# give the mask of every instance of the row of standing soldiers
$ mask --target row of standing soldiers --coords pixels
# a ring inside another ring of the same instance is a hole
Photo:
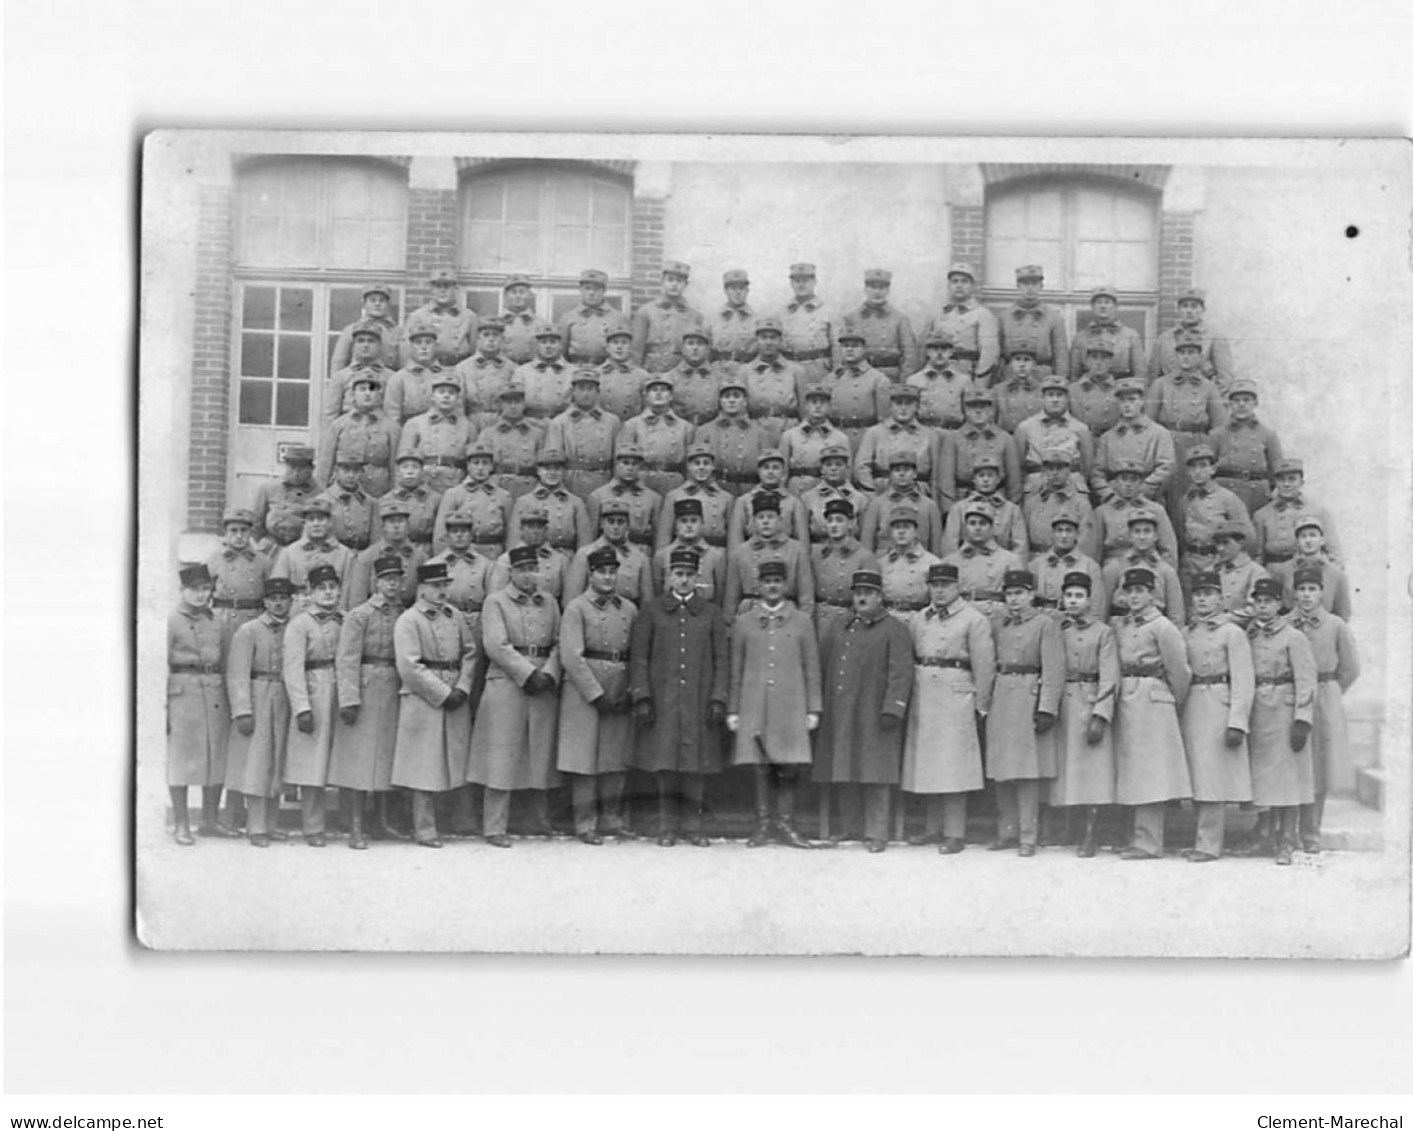
[[[667,591],[640,606],[620,593],[621,548],[609,543],[587,553],[588,587],[563,608],[540,587],[540,549],[524,544],[509,552],[509,585],[487,596],[478,615],[456,607],[448,560],[418,564],[414,603],[404,608],[405,560],[389,553],[373,561],[374,594],[345,615],[343,581],[334,565],[316,564],[303,583],[305,609],[287,621],[298,587],[286,576],[268,580],[261,614],[237,627],[222,662],[222,624],[210,608],[215,579],[204,564],[182,570],[183,603],[170,620],[169,775],[180,843],[192,843],[185,808],[188,785],[205,786],[202,832],[231,835],[215,816],[222,785],[249,797],[252,844],[277,836],[267,809],[284,785],[301,787],[305,841],[323,845],[325,787],[351,791],[352,848],[365,848],[364,796],[377,795],[379,828],[387,829],[386,799],[393,788],[410,790],[416,842],[440,846],[434,795],[449,793],[469,802],[465,782],[484,787],[483,829],[489,843],[506,847],[511,794],[527,792],[540,827],[548,827],[546,791],[570,778],[577,836],[588,844],[626,833],[622,790],[630,767],[659,775],[661,844],[704,843],[704,780],[727,765],[753,768],[757,823],[748,843],[812,847],[793,822],[801,766],[839,795],[846,830],[858,825],[871,852],[885,849],[892,788],[926,797],[927,831],[915,839],[954,854],[964,847],[967,795],[992,780],[1001,812],[995,846],[1035,854],[1041,800],[1081,815],[1080,855],[1093,855],[1099,805],[1130,806],[1134,828],[1124,859],[1161,856],[1166,803],[1190,797],[1198,804],[1198,836],[1188,858],[1207,862],[1221,853],[1227,803],[1252,802],[1268,811],[1256,848],[1287,864],[1297,848],[1316,851],[1326,775],[1348,753],[1341,696],[1358,674],[1357,652],[1343,620],[1323,609],[1325,572],[1305,566],[1295,572],[1296,615],[1281,616],[1282,585],[1259,578],[1246,630],[1223,610],[1223,581],[1214,571],[1193,578],[1194,615],[1183,632],[1155,609],[1156,572],[1132,566],[1118,580],[1126,611],[1108,623],[1091,613],[1093,578],[1080,570],[1064,574],[1057,611],[1035,609],[1035,574],[1009,567],[999,581],[1001,604],[988,615],[965,597],[958,561],[936,562],[926,570],[927,601],[919,609],[886,608],[882,571],[867,561],[848,573],[849,607],[813,619],[792,600],[786,561],[763,561],[752,593],[729,620],[701,591],[703,550],[688,545],[669,550]],[[836,529],[853,516],[840,499],[827,507]],[[760,500],[762,521],[779,518],[779,498]],[[989,527],[989,513],[980,505],[966,515]]]

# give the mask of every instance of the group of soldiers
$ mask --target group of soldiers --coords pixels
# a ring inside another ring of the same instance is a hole
[[[709,844],[705,783],[727,767],[751,767],[756,820],[747,845],[827,846],[802,834],[794,813],[807,777],[838,802],[841,833],[885,851],[895,788],[923,799],[924,831],[909,839],[953,854],[965,848],[968,795],[991,783],[999,816],[993,846],[1035,855],[1044,809],[1064,815],[1080,856],[1095,856],[1100,807],[1125,807],[1124,860],[1161,857],[1167,805],[1190,798],[1198,815],[1190,861],[1218,859],[1232,802],[1261,811],[1248,850],[1290,864],[1294,851],[1317,851],[1327,779],[1349,756],[1341,697],[1358,675],[1346,580],[1330,513],[1305,493],[1303,467],[1257,417],[1258,388],[1233,374],[1229,346],[1206,325],[1200,291],[1179,297],[1179,321],[1147,358],[1136,333],[1117,321],[1118,293],[1096,287],[1090,319],[1070,347],[1035,266],[1017,270],[1017,301],[998,317],[975,300],[972,268],[950,267],[947,304],[919,338],[889,299],[890,273],[866,271],[864,304],[839,318],[814,296],[815,268],[792,266],[793,301],[775,318],[751,310],[747,272],[726,271],[724,306],[707,316],[686,305],[687,265],[667,263],[660,295],[626,319],[606,305],[607,276],[583,272],[580,305],[554,325],[533,318],[528,279],[509,279],[503,318],[480,320],[460,304],[454,275],[434,276],[429,301],[397,325],[386,287],[367,288],[364,315],[339,338],[317,448],[288,448],[285,478],[224,515],[224,545],[205,562],[181,566],[181,605],[169,620],[169,777],[178,843],[192,844],[187,787],[204,787],[199,835],[241,835],[219,811],[222,788],[242,797],[252,845],[283,837],[271,810],[286,787],[299,787],[304,841],[324,845],[328,787],[346,795],[350,847],[397,835],[437,848],[443,824],[508,848],[512,796],[523,793],[532,829],[551,831],[549,792],[567,782],[579,840],[634,835],[624,789],[630,770],[657,776],[659,844]],[[388,800],[410,795],[410,831],[398,830]]]

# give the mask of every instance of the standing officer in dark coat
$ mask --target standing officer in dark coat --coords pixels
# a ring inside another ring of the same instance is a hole
[[[633,766],[658,775],[660,806],[659,845],[673,846],[680,832],[696,847],[711,844],[703,827],[705,777],[720,772],[723,762],[720,728],[725,717],[729,655],[725,621],[717,604],[701,597],[697,585],[700,558],[695,550],[678,548],[669,552],[667,592],[646,602],[634,624],[630,647],[630,692],[638,731]]]
[[[820,652],[824,706],[814,754],[814,782],[831,784],[840,801],[842,832],[856,829],[863,808],[863,831],[868,852],[879,853],[886,849],[891,787],[899,783],[902,757],[903,724],[913,684],[913,648],[908,626],[883,607],[882,576],[875,570],[858,570],[852,576],[853,616],[830,625],[822,638]]]

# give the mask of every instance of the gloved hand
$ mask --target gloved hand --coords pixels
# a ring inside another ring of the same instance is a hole
[[[457,710],[464,706],[468,699],[467,693],[459,688],[454,688],[442,704],[442,709],[449,712]]]
[[[1308,722],[1297,720],[1292,723],[1290,733],[1290,743],[1293,750],[1298,752],[1304,749],[1310,733],[1311,726]]]
[[[634,709],[634,715],[639,724],[646,726],[654,726],[656,720],[654,706],[650,700],[645,699],[638,702]]]
[[[553,677],[543,671],[536,671],[526,680],[525,689],[531,695],[546,693],[554,691],[556,687]]]
[[[1108,720],[1092,715],[1088,722],[1086,730],[1086,740],[1088,744],[1095,745],[1102,741],[1108,726]]]
[[[722,726],[726,715],[725,704],[720,701],[713,700],[708,703],[706,719],[709,725],[716,726]]]
[[[304,711],[298,714],[296,720],[297,727],[300,732],[306,734],[312,734],[315,728],[312,712]]]
[[[601,693],[598,697],[592,700],[590,704],[599,715],[610,715],[614,713],[616,709],[616,705],[615,701],[605,694]]]
[[[1056,719],[1055,715],[1048,712],[1038,711],[1033,714],[1033,724],[1035,733],[1040,734],[1044,734],[1049,732],[1054,727]]]
[[[1236,728],[1230,727],[1226,729],[1224,741],[1227,748],[1232,749],[1240,748],[1246,736],[1242,731]]]
[[[244,737],[251,737],[255,730],[253,715],[239,715],[234,721],[237,729],[240,735]]]
[[[340,708],[340,718],[343,724],[351,726],[356,724],[358,720],[360,712],[360,705],[351,705]]]
[[[896,715],[884,713],[880,719],[880,726],[881,730],[888,732],[896,730],[902,720]]]

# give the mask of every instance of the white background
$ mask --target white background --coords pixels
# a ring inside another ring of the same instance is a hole
[[[5,669],[6,1087],[13,1091],[516,1090],[1406,1090],[1413,1058],[1413,972],[1409,965],[1013,961],[711,960],[175,956],[137,951],[127,929],[130,601],[134,506],[137,155],[142,131],[160,126],[1063,134],[1408,135],[1413,111],[1410,18],[1405,3],[1183,3],[1141,12],[1138,5],[981,3],[945,10],[923,5],[693,3],[407,5],[263,0],[89,2],[12,6],[6,40]]]

